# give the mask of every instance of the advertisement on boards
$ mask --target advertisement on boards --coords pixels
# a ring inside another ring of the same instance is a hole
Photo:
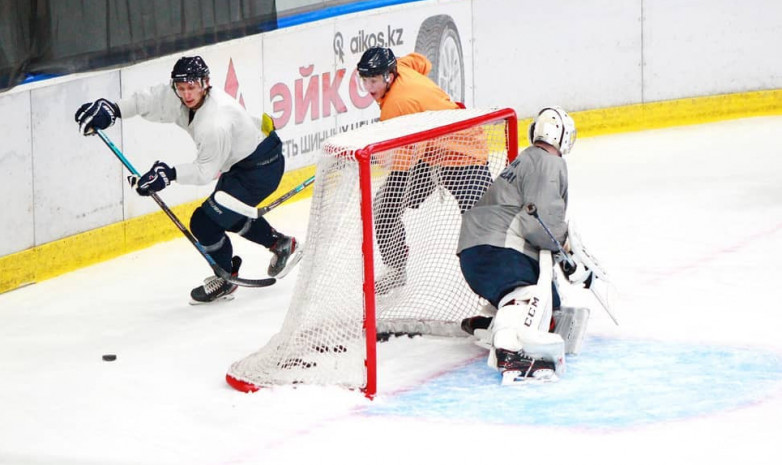
[[[472,101],[472,55],[469,45],[472,39],[470,2],[466,0],[446,3],[414,5],[384,9],[377,12],[364,13],[277,31],[263,35],[263,90],[265,98],[264,110],[273,117],[284,146],[287,171],[316,163],[316,155],[322,143],[332,135],[352,130],[378,121],[379,107],[361,85],[355,67],[364,51],[375,46],[390,47],[398,58],[414,51],[427,56],[433,65],[430,77],[451,95],[452,99],[470,105]]]

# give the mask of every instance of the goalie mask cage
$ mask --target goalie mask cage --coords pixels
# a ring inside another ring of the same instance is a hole
[[[414,333],[447,336],[465,335],[460,328],[461,319],[477,314],[485,302],[472,292],[462,277],[456,252],[462,212],[475,205],[490,184],[517,154],[517,119],[513,109],[494,110],[451,110],[427,112],[403,116],[330,137],[324,144],[319,155],[303,257],[288,313],[279,332],[260,350],[232,364],[225,378],[230,385],[247,393],[272,385],[305,384],[334,385],[363,390],[367,397],[373,397],[377,388],[376,333]]]

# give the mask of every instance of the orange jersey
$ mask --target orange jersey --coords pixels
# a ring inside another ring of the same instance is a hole
[[[459,109],[458,105],[449,98],[448,94],[427,77],[432,65],[426,57],[417,53],[412,53],[397,60],[397,74],[388,90],[378,103],[381,109],[380,120],[384,121],[399,116],[427,111]],[[488,149],[483,131],[478,127],[447,136],[443,141],[434,140],[418,146],[415,150],[407,147],[395,151],[391,168],[394,170],[407,171],[420,159],[430,164],[444,166],[454,166],[481,165],[487,163]]]
[[[426,76],[431,71],[432,63],[424,56],[417,53],[412,53],[399,59],[397,63],[397,74],[390,88],[379,102],[381,110],[380,120],[384,121],[399,116],[431,110],[439,110],[458,109],[458,105],[451,100],[447,93]]]

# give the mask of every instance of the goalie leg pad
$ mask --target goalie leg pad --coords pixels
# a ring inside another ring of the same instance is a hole
[[[549,332],[551,317],[551,295],[548,285],[549,278],[542,285],[522,287],[515,289],[501,299],[497,314],[493,323],[492,343],[495,348],[515,352],[523,351],[527,355],[533,358],[549,361],[555,364],[558,375],[564,373],[564,341],[559,334]]]
[[[517,323],[519,327],[525,327],[547,332],[549,331],[552,312],[551,299],[551,293],[548,287],[544,285],[518,287],[504,296],[499,303],[497,316],[504,306],[521,306],[525,308],[521,312],[521,320]]]
[[[505,305],[500,307],[493,321],[492,334],[492,346],[513,352],[517,352],[521,350],[521,343],[518,338],[518,329],[521,324],[526,306],[522,302],[522,305]]]
[[[553,318],[556,323],[554,332],[560,335],[564,342],[564,350],[566,355],[578,355],[582,347],[588,325],[590,314],[590,309],[585,307],[564,307],[554,312]],[[477,316],[462,321],[463,329],[474,337],[476,344],[487,349],[492,349],[492,334],[493,317]],[[469,330],[463,326],[470,326]]]
[[[569,355],[577,355],[580,351],[586,331],[590,313],[590,309],[583,307],[578,308],[570,307],[562,307],[561,309],[554,312],[554,317],[556,324],[554,332],[560,335],[564,341],[565,348],[565,353]]]
[[[522,349],[521,342],[518,337],[520,329],[524,326],[533,324],[537,326],[542,315],[540,308],[541,298],[537,295],[537,286],[525,286],[514,289],[500,300],[497,313],[493,321],[492,334],[492,346],[516,353]]]
[[[493,323],[492,344],[496,348],[514,352],[522,351],[532,357],[558,363],[564,362],[564,341],[559,334],[549,332],[549,326],[551,317],[550,302],[545,295],[548,291],[547,286],[544,293],[538,292],[538,286],[526,286],[514,290],[503,298]]]

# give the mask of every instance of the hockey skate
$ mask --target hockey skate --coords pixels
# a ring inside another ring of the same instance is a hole
[[[268,270],[268,276],[280,279],[287,275],[295,266],[300,260],[302,256],[300,245],[294,237],[285,236],[281,236],[269,250],[273,253]]]
[[[496,362],[496,367],[502,376],[501,385],[511,385],[531,383],[542,383],[558,381],[559,378],[555,372],[555,364],[549,361],[533,358],[523,352],[514,352],[503,349],[495,349],[493,352]]]
[[[502,385],[511,384],[533,380],[550,382],[558,380],[565,372],[565,352],[563,339],[559,334],[550,332],[552,319],[550,285],[543,284],[534,286],[525,286],[516,288],[500,300],[498,310],[491,324],[493,350],[490,353],[488,364],[502,372]],[[551,269],[550,254],[541,253],[541,258],[547,258],[550,262],[546,263],[541,259],[541,269]],[[545,284],[551,280],[550,275],[545,277]],[[541,277],[545,274],[542,270]]]
[[[383,295],[387,294],[396,288],[402,287],[406,284],[407,278],[406,270],[403,268],[389,268],[386,273],[379,277],[375,282],[375,291],[377,295]]]
[[[493,318],[489,316],[477,315],[479,316],[475,316],[463,319],[461,323],[461,327],[463,331],[470,335],[475,335],[475,330],[486,330],[489,328]]]
[[[191,305],[197,305],[210,303],[222,300],[233,300],[234,296],[232,295],[236,290],[238,286],[226,281],[222,278],[213,275],[208,277],[204,280],[204,285],[194,288],[191,292]],[[231,275],[237,277],[239,269],[242,263],[242,259],[238,256],[234,256],[231,261],[232,265]]]

